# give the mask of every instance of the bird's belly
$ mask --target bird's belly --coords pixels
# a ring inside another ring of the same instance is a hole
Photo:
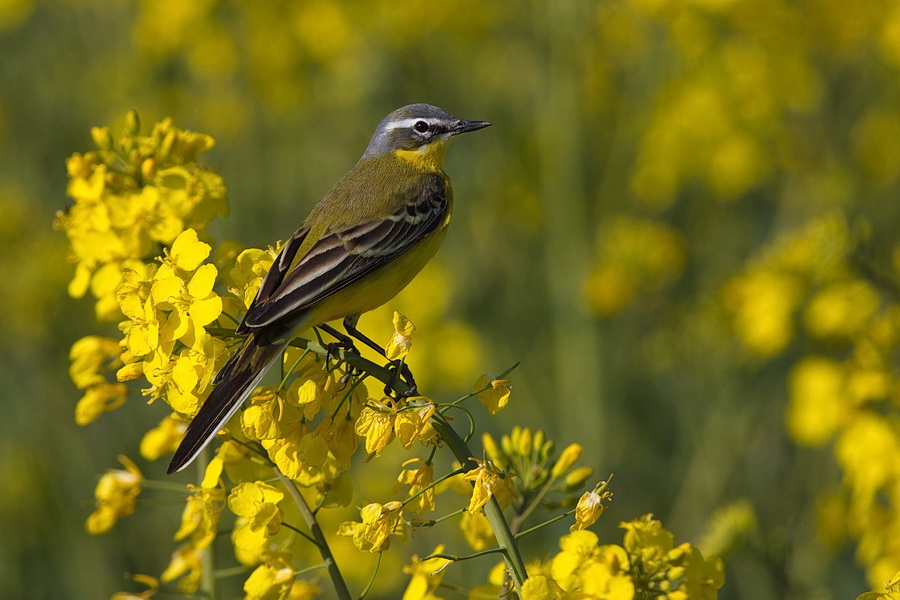
[[[438,250],[446,234],[445,225],[384,266],[313,307],[309,317],[303,320],[310,326],[370,311],[388,302],[410,283]]]

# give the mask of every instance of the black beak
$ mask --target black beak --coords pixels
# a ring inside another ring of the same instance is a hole
[[[492,125],[492,122],[486,121],[473,121],[459,120],[451,126],[450,131],[451,135],[456,135],[462,133],[478,130]]]

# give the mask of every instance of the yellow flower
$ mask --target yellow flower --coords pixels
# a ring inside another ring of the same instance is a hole
[[[246,593],[245,600],[280,600],[286,597],[294,583],[295,573],[290,564],[281,557],[257,567],[245,582],[243,588]]]
[[[84,389],[92,385],[107,382],[106,378],[100,374],[100,370],[107,370],[117,364],[123,350],[115,339],[96,336],[87,336],[78,340],[72,345],[69,356],[71,363],[69,371],[70,377],[78,389]]]
[[[158,277],[165,272],[161,268],[152,287],[152,297],[156,307],[163,310],[172,311],[169,315],[166,328],[172,339],[179,340],[185,338],[192,340],[203,333],[203,328],[217,319],[222,311],[222,299],[213,291],[217,270],[214,265],[206,264],[196,270],[188,281],[177,275]]]
[[[271,249],[265,250],[252,248],[243,250],[237,257],[233,268],[228,271],[228,282],[230,291],[242,300],[245,309],[250,306],[258,291],[264,277],[275,260],[275,252]]]
[[[322,589],[316,584],[310,581],[304,580],[297,580],[295,579],[287,595],[287,600],[314,600],[321,597],[323,593]]]
[[[333,422],[327,438],[326,438],[331,452],[340,465],[344,468],[350,467],[352,457],[359,443],[359,438],[355,431],[355,423],[348,414],[346,417],[337,417],[337,421]]]
[[[804,316],[805,326],[812,336],[823,338],[838,338],[851,339],[861,331],[880,305],[880,297],[871,286],[862,281],[850,281],[832,284],[820,290],[807,305]]]
[[[597,235],[597,264],[585,283],[584,294],[591,308],[600,316],[608,316],[626,307],[639,293],[656,291],[679,276],[685,263],[684,241],[676,231],[667,225],[649,220],[620,216],[605,221]]]
[[[95,489],[96,509],[87,519],[86,528],[89,533],[96,535],[108,532],[115,524],[117,520],[133,513],[135,509],[136,499],[142,488],[143,477],[136,465],[126,457],[120,454],[119,461],[125,466],[125,470],[110,470],[101,477]]]
[[[169,249],[165,250],[165,257],[157,278],[161,279],[175,275],[178,270],[193,272],[209,257],[211,250],[211,245],[199,241],[197,232],[193,229],[186,229],[178,235]]]
[[[328,445],[326,441],[326,437],[330,427],[330,419],[325,419],[313,431],[309,432],[300,439],[298,453],[301,462],[306,469],[318,469],[322,467],[328,457]]]
[[[845,393],[846,380],[845,369],[831,358],[808,356],[793,366],[789,380],[789,402],[786,413],[786,425],[791,437],[798,443],[812,446],[824,444],[833,436],[848,417],[850,408]]]
[[[282,436],[282,423],[285,427],[290,423],[296,423],[300,421],[301,415],[297,410],[285,403],[281,395],[275,393],[274,388],[269,387],[261,390],[251,397],[249,406],[240,414],[240,421],[242,432],[252,440],[275,440]]]
[[[391,493],[396,493],[404,486],[410,486],[408,497],[416,496],[415,500],[410,501],[405,504],[405,508],[412,513],[418,514],[435,509],[435,487],[430,487],[433,481],[433,464],[419,458],[407,459],[403,464],[404,468],[399,475]],[[418,463],[416,468],[405,468]]]
[[[601,598],[613,600],[631,600],[636,592],[629,571],[629,559],[622,547],[613,545],[599,546],[597,536],[591,532],[584,530],[574,532],[560,538],[560,547],[562,551],[553,558],[550,565],[550,573],[554,582],[564,590],[582,592],[587,598]]]
[[[192,543],[188,542],[179,547],[173,554],[169,564],[162,574],[160,578],[163,583],[167,583],[179,579],[178,586],[179,591],[186,594],[192,594],[199,589],[203,569],[201,555],[198,549],[194,547]]]
[[[856,501],[864,504],[874,501],[874,496],[878,491],[897,484],[900,474],[897,467],[900,456],[900,436],[894,423],[870,411],[858,415],[840,434],[834,451],[838,461],[845,473],[844,479],[853,486]]]
[[[162,396],[165,400],[176,412],[186,415],[195,415],[199,408],[200,401],[209,390],[214,367],[226,351],[225,343],[204,333],[194,340],[193,346],[181,350],[177,356],[168,354],[175,343],[171,341],[160,347],[144,360],[143,371],[147,380],[153,387],[143,393],[154,398]]]
[[[551,579],[543,575],[536,575],[528,578],[522,586],[521,595],[522,600],[560,600],[565,598],[565,592]]]
[[[304,417],[309,420],[314,419],[322,409],[331,409],[337,389],[333,374],[323,369],[322,364],[315,359],[313,355],[309,355],[301,362],[296,372],[300,374],[290,385],[284,398],[291,404],[301,409]]]
[[[401,600],[428,600],[436,598],[433,593],[441,584],[445,567],[451,563],[449,559],[439,558],[430,558],[423,561],[413,556],[412,565],[403,568],[404,572],[413,575],[403,595]],[[432,554],[440,554],[444,552],[444,545],[438,545]]]
[[[116,383],[103,383],[89,387],[76,405],[75,414],[75,420],[78,425],[84,426],[94,421],[102,414],[118,408],[127,400],[128,389],[124,384]]]
[[[407,354],[412,344],[411,336],[415,329],[415,325],[405,316],[395,311],[393,317],[394,333],[390,341],[385,347],[385,354],[387,359],[392,361],[404,358]]]
[[[168,244],[183,228],[183,221],[167,206],[162,202],[163,190],[154,186],[146,186],[142,188],[108,196],[107,201],[110,223],[124,243],[128,256],[142,257],[151,252],[157,240]]]
[[[130,577],[133,581],[147,586],[147,589],[140,593],[120,592],[114,593],[110,600],[147,600],[155,594],[159,587],[159,580],[151,576],[139,574],[135,574]]]
[[[402,519],[402,503],[395,501],[391,501],[384,505],[373,503],[366,506],[361,510],[362,522],[345,521],[341,524],[338,531],[338,535],[351,538],[358,549],[374,553],[387,550],[390,546],[390,535],[397,535],[405,537],[405,525]]]
[[[424,443],[436,436],[436,432],[430,424],[430,420],[435,410],[434,404],[428,399],[424,397],[407,398],[407,402],[417,401],[423,404],[416,406],[409,406],[397,413],[393,426],[396,437],[405,449],[409,449],[415,440]]]
[[[140,444],[140,454],[147,460],[152,461],[169,452],[174,452],[183,438],[187,425],[184,421],[173,415],[169,415],[162,420],[158,426],[148,431],[143,437]]]
[[[365,448],[367,453],[379,456],[384,449],[394,439],[394,421],[396,417],[396,410],[392,401],[388,399],[388,403],[384,404],[371,399],[363,409],[355,425],[356,434],[365,438]]]
[[[504,452],[490,433],[486,432],[482,434],[482,443],[485,454],[489,460],[503,468],[508,468],[510,465],[510,461],[508,456]]]
[[[674,535],[663,528],[660,521],[652,519],[652,515],[644,515],[643,517],[627,522],[620,522],[619,527],[625,531],[623,546],[630,554],[642,556],[646,560],[654,560],[665,556],[674,546]]]
[[[124,293],[116,295],[122,313],[130,320],[121,322],[120,328],[125,335],[125,348],[134,356],[143,356],[149,354],[159,346],[160,336],[160,325],[157,310],[151,298],[141,298],[137,293]]]
[[[574,443],[566,447],[560,454],[553,466],[551,474],[554,479],[558,479],[564,476],[574,464],[580,458],[583,448],[580,444]]]
[[[481,511],[475,512],[465,511],[460,519],[459,527],[471,548],[476,551],[481,551],[486,549],[495,543],[495,538],[490,524],[486,516]]]
[[[565,478],[564,483],[564,489],[569,490],[573,490],[579,488],[592,476],[594,472],[592,468],[586,466],[582,467],[579,467],[570,472]]]
[[[782,351],[790,341],[793,335],[792,316],[800,300],[802,289],[801,283],[795,276],[767,269],[758,269],[733,279],[725,288],[725,303],[733,314],[733,322],[736,333],[746,347],[758,355],[765,358],[770,357]]]
[[[597,521],[605,508],[602,503],[603,496],[594,490],[583,493],[576,506],[575,516],[576,522],[570,528],[570,532],[572,532],[585,529]]]
[[[117,141],[107,128],[94,128],[93,137],[100,151],[74,155],[66,162],[70,181],[66,192],[76,201],[69,211],[58,214],[57,225],[66,232],[74,255],[78,261],[68,293],[79,298],[89,289],[97,299],[96,308],[98,319],[113,320],[120,314],[113,294],[128,263],[146,258],[156,247],[156,243],[172,244],[186,226],[202,229],[216,215],[224,212],[225,190],[220,177],[191,164],[196,154],[209,148],[212,143],[211,138],[176,129],[169,120],[157,125],[151,137],[138,135],[136,118],[129,118],[135,127],[127,127],[124,135]],[[173,252],[189,263],[190,256],[180,247]]]
[[[511,382],[508,380],[502,380],[496,379],[490,374],[484,374],[476,380],[473,386],[473,390],[479,399],[489,410],[493,416],[507,405],[511,391]]]
[[[269,457],[283,474],[291,479],[298,479],[303,473],[306,465],[304,464],[301,444],[304,437],[308,435],[310,431],[308,424],[299,420],[295,420],[288,422],[284,422],[280,425],[281,435],[275,440],[262,440],[262,445],[267,451]]]
[[[502,508],[509,506],[516,497],[515,487],[512,480],[515,475],[505,471],[501,471],[490,462],[484,463],[478,460],[479,466],[464,474],[464,479],[473,483],[473,490],[467,511],[473,512],[481,510],[491,497],[495,497]]]
[[[261,548],[267,543],[268,539],[279,532],[283,517],[282,510],[277,506],[284,496],[283,492],[268,484],[258,481],[251,483],[241,483],[234,487],[228,497],[228,505],[230,510],[239,517],[233,535],[233,541],[236,546],[243,549],[250,550]]]
[[[220,516],[225,500],[225,493],[224,486],[219,486],[207,488],[188,485],[192,493],[189,497],[182,515],[181,525],[174,537],[175,541],[180,541],[190,536],[194,548],[200,551],[215,540]]]

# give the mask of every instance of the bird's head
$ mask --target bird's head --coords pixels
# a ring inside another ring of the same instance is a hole
[[[469,121],[460,119],[435,106],[426,104],[411,104],[391,112],[378,126],[363,156],[365,158],[393,155],[426,170],[440,170],[450,141],[458,134],[483,128],[492,125],[487,121]]]

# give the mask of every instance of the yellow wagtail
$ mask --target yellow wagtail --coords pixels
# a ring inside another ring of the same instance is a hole
[[[291,339],[309,328],[342,318],[347,333],[378,348],[355,329],[360,315],[385,303],[402,290],[434,255],[442,242],[451,217],[453,195],[450,182],[442,168],[447,146],[456,135],[490,126],[491,122],[461,120],[435,106],[414,103],[391,112],[378,126],[361,159],[321,200],[281,250],[236,332],[248,336],[215,378],[215,386],[189,427],[169,466],[168,474],[189,465],[241,406]]]

